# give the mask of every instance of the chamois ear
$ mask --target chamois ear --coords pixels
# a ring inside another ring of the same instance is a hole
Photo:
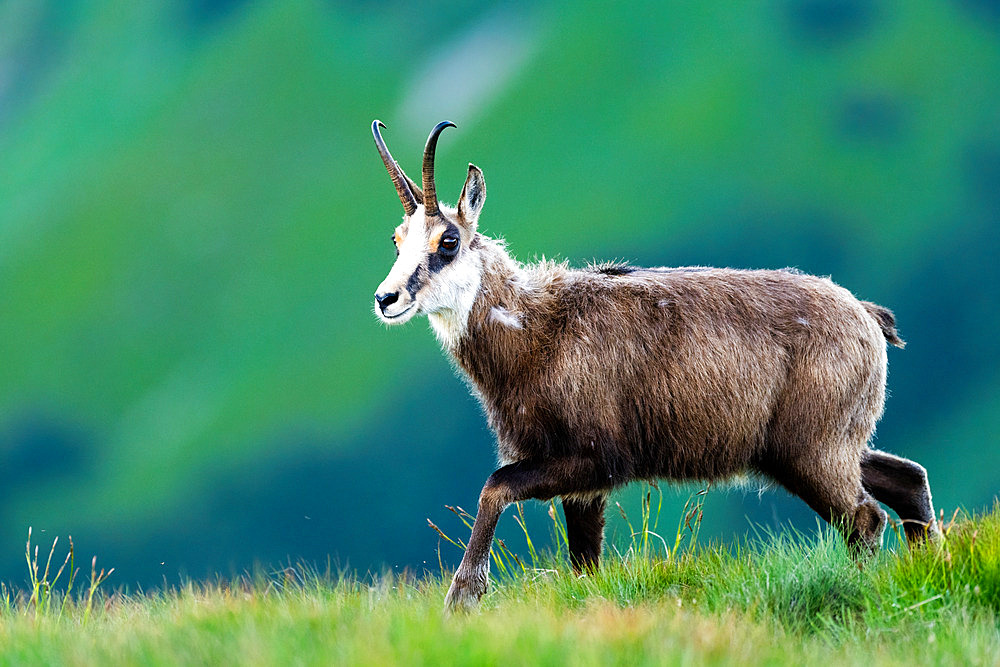
[[[470,162],[467,179],[463,187],[458,204],[458,213],[461,224],[471,233],[476,232],[477,222],[486,197],[486,187],[482,171]]]

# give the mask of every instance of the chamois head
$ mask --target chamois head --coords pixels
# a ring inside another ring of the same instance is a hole
[[[391,156],[380,134],[381,121],[371,123],[374,140],[404,208],[403,222],[395,228],[393,238],[398,257],[388,275],[375,292],[375,312],[384,323],[395,324],[405,322],[418,313],[431,314],[436,329],[465,321],[480,286],[481,268],[472,242],[476,235],[477,221],[485,199],[485,183],[480,169],[471,164],[456,208],[438,204],[434,179],[434,156],[439,135],[444,129],[456,125],[447,121],[439,123],[430,133],[423,156],[422,189],[407,176]]]

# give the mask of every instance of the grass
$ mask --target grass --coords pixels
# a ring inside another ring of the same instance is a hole
[[[1000,503],[987,513],[948,521],[944,548],[886,549],[859,569],[835,533],[824,528],[816,535],[760,534],[734,547],[697,544],[701,496],[693,496],[672,536],[657,533],[658,515],[649,492],[630,540],[608,552],[601,570],[589,576],[575,577],[565,563],[565,531],[554,511],[555,549],[543,554],[539,541],[525,530],[527,556],[517,556],[503,543],[494,544],[494,581],[478,613],[447,617],[440,608],[449,580],[435,574],[358,576],[298,566],[270,574],[186,585],[170,591],[134,594],[102,590],[103,575],[94,567],[87,591],[56,590],[60,575],[74,577],[72,546],[62,569],[50,568],[55,544],[43,569],[29,543],[27,552],[32,590],[14,593],[5,588],[0,613],[0,663],[82,664],[133,663],[378,664],[710,664],[735,662],[813,664],[998,664],[1000,654]],[[454,513],[468,522],[468,515],[456,507]]]

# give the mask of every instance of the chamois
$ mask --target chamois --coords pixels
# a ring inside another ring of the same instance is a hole
[[[393,236],[398,258],[375,294],[377,317],[393,325],[425,312],[438,339],[481,402],[496,438],[500,465],[483,486],[468,547],[446,597],[447,608],[475,606],[488,587],[489,548],[502,510],[511,502],[560,496],[565,514],[571,563],[577,571],[597,567],[602,547],[606,499],[611,490],[635,480],[718,480],[746,473],[772,478],[840,529],[849,546],[860,552],[878,550],[888,517],[877,501],[885,503],[902,518],[908,540],[939,536],[925,469],[914,462],[871,449],[868,444],[884,406],[888,343],[903,348],[891,310],[859,299],[832,281],[791,270],[740,270],[702,267],[639,268],[617,262],[576,269],[549,261],[524,266],[510,257],[504,243],[476,232],[486,193],[483,172],[471,163],[456,208],[438,204],[434,178],[434,157],[439,134],[452,123],[440,122],[429,135],[423,155],[422,190],[394,161],[382,139],[378,120],[371,125],[375,143],[405,211]]]

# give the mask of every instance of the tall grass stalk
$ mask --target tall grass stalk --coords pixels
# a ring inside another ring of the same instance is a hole
[[[31,546],[33,529],[29,526],[25,552],[25,556],[28,572],[29,593],[26,604],[26,609],[31,609],[36,619],[51,614],[53,598],[57,596],[57,586],[64,573],[68,573],[65,591],[61,591],[61,599],[56,619],[61,619],[72,599],[73,587],[80,568],[75,567],[75,545],[71,536],[68,537],[69,546],[61,565],[53,573],[52,564],[59,541],[58,536],[54,539],[43,569],[39,567],[39,545]],[[95,595],[100,587],[114,571],[114,567],[106,572],[103,568],[98,572],[96,568],[96,556],[93,557],[90,586],[87,592],[83,622],[87,623]],[[4,583],[0,591],[4,612],[13,613],[16,603],[16,598]]]
[[[74,552],[74,547],[71,536],[69,540],[70,546],[65,558],[51,580],[49,579],[52,561],[59,540],[58,536],[54,539],[47,558],[44,570],[40,575],[38,560],[39,549],[37,544],[32,552],[31,546],[32,528],[29,526],[25,552],[29,575],[29,581],[31,588],[31,593],[29,599],[29,606],[34,607],[36,618],[39,614],[46,613],[50,610],[53,592],[68,564],[70,569],[67,593],[71,590],[75,573],[72,565]]]
[[[83,624],[86,625],[89,621],[93,603],[94,596],[100,586],[116,569],[112,568],[106,572],[103,567],[98,574],[96,567],[97,558],[96,554],[92,560],[90,583],[87,595],[86,604],[83,616]]]

